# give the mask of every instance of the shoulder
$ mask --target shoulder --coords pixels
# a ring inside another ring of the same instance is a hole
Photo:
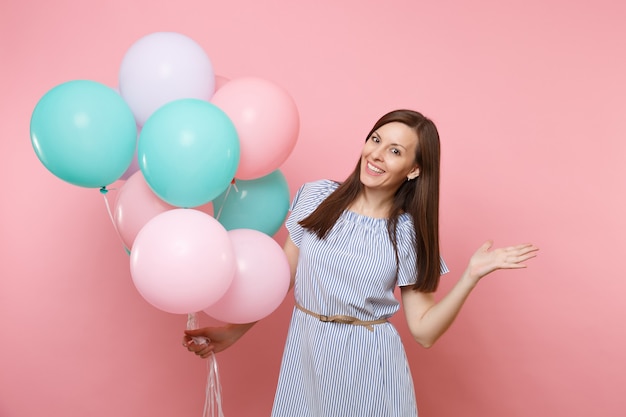
[[[399,245],[403,250],[413,250],[414,246],[415,238],[415,228],[413,220],[410,214],[406,213],[402,213],[398,219],[397,227],[396,231]]]
[[[332,180],[326,179],[321,179],[315,181],[304,183],[301,188],[306,189],[308,193],[319,194],[324,194],[328,195],[338,188],[340,183]]]
[[[302,238],[303,228],[297,223],[307,217],[339,186],[339,183],[329,180],[318,180],[303,184],[296,193],[292,201],[290,209],[290,214],[285,223],[287,228],[294,243],[298,246]]]
[[[323,179],[305,183],[299,188],[293,200],[293,205],[307,203],[317,205],[326,198],[334,191],[335,191],[340,184],[338,182],[326,179]]]

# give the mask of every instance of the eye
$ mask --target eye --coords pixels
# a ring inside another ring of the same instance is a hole
[[[401,155],[401,151],[397,148],[391,148],[390,151],[395,155],[399,156]]]
[[[380,138],[378,136],[374,135],[373,134],[370,138],[373,142],[378,143],[380,142]]]

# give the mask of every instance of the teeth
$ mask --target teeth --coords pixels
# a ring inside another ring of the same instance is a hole
[[[372,165],[368,162],[367,166],[368,166],[369,169],[379,174],[384,173],[384,171]]]

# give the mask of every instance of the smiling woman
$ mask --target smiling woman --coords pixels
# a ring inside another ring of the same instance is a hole
[[[116,88],[122,55],[140,35],[169,29],[196,39],[212,59],[216,72],[232,81],[243,75],[259,75],[287,88],[300,109],[301,126],[296,147],[280,169],[288,182],[291,201],[300,185],[323,177],[343,181],[353,170],[372,123],[389,109],[403,107],[422,109],[435,121],[442,139],[440,221],[441,253],[451,271],[442,277],[437,293],[446,293],[464,269],[473,249],[490,237],[503,246],[528,239],[542,248],[528,269],[494,272],[472,294],[450,330],[428,351],[413,342],[401,312],[393,317],[411,365],[420,416],[622,417],[625,409],[626,283],[617,264],[626,247],[626,86],[625,1],[465,0],[427,1],[388,0],[250,1],[65,0],[61,1],[3,1],[0,14],[3,87],[0,102],[0,176],[3,180],[0,210],[0,416],[200,416],[203,407],[207,365],[181,347],[179,335],[185,327],[186,316],[167,313],[148,305],[132,285],[128,258],[112,225],[98,189],[81,188],[56,177],[37,158],[29,137],[29,121],[39,98],[53,86],[71,80],[91,79]],[[225,416],[270,416],[293,297],[289,295],[278,311],[262,321],[227,351],[218,354]],[[282,244],[287,234],[283,226],[275,238]],[[91,140],[112,127],[105,124]],[[425,185],[423,171],[415,181]],[[201,315],[203,327],[212,323]]]
[[[416,416],[417,409],[413,383],[402,342],[395,327],[387,320],[401,308],[394,296],[395,287],[401,288],[403,306],[411,334],[424,347],[431,347],[452,323],[472,290],[481,278],[496,270],[524,268],[524,262],[536,255],[537,248],[529,244],[491,250],[491,241],[483,244],[472,257],[467,268],[453,288],[437,303],[433,296],[441,275],[449,270],[440,255],[438,215],[439,197],[439,136],[434,123],[420,113],[409,110],[395,110],[379,119],[369,133],[354,171],[342,184],[327,179],[303,184],[294,198],[286,224],[289,234],[284,249],[289,261],[295,294],[295,303],[283,358],[272,416],[313,416]],[[183,343],[191,351],[203,358],[228,348],[255,324],[248,323],[187,331]],[[200,336],[210,339],[209,345],[196,345],[191,338]]]
[[[361,167],[361,182],[367,187],[371,181],[371,187],[396,190],[403,181],[415,179],[419,174],[419,167],[415,159],[416,150],[418,145],[418,137],[414,129],[400,122],[391,122],[383,125],[372,133],[367,140],[362,152]],[[382,179],[385,183],[376,183]]]

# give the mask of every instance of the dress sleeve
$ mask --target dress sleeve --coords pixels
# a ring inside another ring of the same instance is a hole
[[[398,247],[400,260],[397,284],[399,286],[413,285],[417,280],[417,258],[413,244],[414,240],[414,231],[412,222],[410,220],[403,223],[398,226]],[[440,274],[443,275],[450,271],[449,270],[443,258],[440,258]]]
[[[305,230],[297,223],[311,214],[319,205],[322,201],[336,189],[339,183],[329,180],[318,180],[318,181],[306,183],[299,188],[292,201],[289,214],[285,223],[287,230],[292,241],[299,247]]]

